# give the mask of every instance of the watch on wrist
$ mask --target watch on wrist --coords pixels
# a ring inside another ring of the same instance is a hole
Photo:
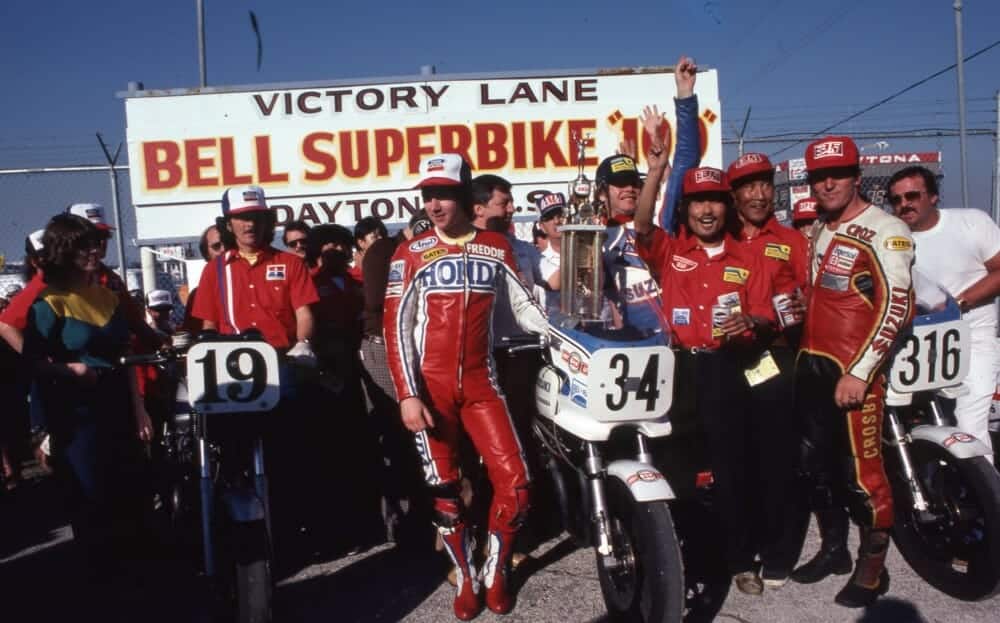
[[[959,308],[962,313],[967,313],[970,309],[970,305],[968,301],[964,298],[956,298],[956,302]]]

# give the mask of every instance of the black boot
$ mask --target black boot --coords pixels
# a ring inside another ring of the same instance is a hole
[[[819,552],[810,560],[792,572],[790,578],[797,583],[808,584],[819,582],[831,574],[842,575],[850,573],[853,565],[847,549],[847,538],[849,519],[845,510],[837,506],[816,511],[821,539],[821,546]]]
[[[858,557],[854,572],[847,584],[835,597],[835,602],[847,608],[862,608],[872,605],[879,596],[883,595],[888,591],[890,581],[889,574],[884,565],[889,543],[889,531],[862,528]]]

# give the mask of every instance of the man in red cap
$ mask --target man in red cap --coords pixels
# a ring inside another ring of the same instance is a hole
[[[809,144],[805,156],[809,183],[820,208],[822,226],[816,226],[810,254],[810,282],[802,341],[796,368],[796,411],[804,426],[803,469],[813,486],[811,503],[817,516],[823,541],[819,554],[791,576],[798,582],[814,582],[832,573],[846,573],[852,568],[847,550],[847,518],[843,508],[848,507],[862,530],[857,563],[848,584],[836,595],[836,603],[853,608],[868,606],[888,590],[889,578],[884,565],[893,518],[893,500],[881,456],[881,437],[886,379],[883,371],[899,335],[914,313],[910,269],[915,252],[906,224],[871,204],[859,192],[861,177],[857,145],[848,137],[830,136]]]
[[[728,167],[728,176],[741,227],[737,237],[745,251],[759,260],[774,288],[774,294],[785,296],[783,315],[789,322],[783,323],[781,331],[766,337],[759,345],[761,349],[759,369],[768,371],[750,381],[749,405],[753,434],[747,468],[758,492],[755,498],[759,504],[753,516],[755,544],[761,560],[761,577],[765,586],[776,588],[783,586],[797,561],[807,525],[808,512],[787,493],[793,488],[793,470],[797,457],[794,415],[794,363],[801,318],[792,306],[806,286],[807,243],[797,232],[780,224],[774,216],[774,168],[766,155],[752,152],[741,156]]]
[[[818,204],[815,198],[809,197],[798,200],[794,205],[792,218],[793,226],[805,239],[807,243],[811,240],[813,231],[813,225],[818,217]]]
[[[771,305],[772,287],[760,260],[746,250],[732,234],[740,227],[726,174],[718,169],[703,167],[688,170],[683,179],[683,192],[677,214],[682,233],[675,239],[653,223],[652,201],[644,194],[635,218],[639,255],[649,264],[662,289],[663,310],[672,328],[672,345],[677,348],[678,383],[694,388],[694,415],[706,431],[717,496],[716,509],[725,534],[726,564],[740,591],[759,595],[764,587],[753,569],[755,549],[751,536],[753,511],[746,467],[752,434],[749,419],[747,382],[744,371],[756,367],[760,339],[773,331],[774,315]],[[648,185],[660,182],[666,168],[665,158],[655,153],[656,145],[651,147]],[[679,422],[686,415],[675,409],[671,416]]]
[[[489,513],[487,556],[482,569],[486,605],[495,613],[507,613],[513,606],[509,577],[513,540],[527,513],[529,501],[529,476],[524,453],[499,386],[491,348],[492,313],[502,291],[521,330],[532,333],[547,332],[547,320],[519,279],[513,251],[504,234],[476,229],[471,222],[473,205],[471,172],[467,163],[457,154],[440,154],[425,159],[420,166],[421,182],[417,184],[433,228],[398,247],[391,262],[385,302],[384,331],[388,360],[404,425],[413,433],[434,500],[435,525],[458,572],[454,613],[460,620],[469,620],[480,612],[479,579],[473,558],[473,545],[460,494],[458,453],[463,429],[484,461],[494,493]]]

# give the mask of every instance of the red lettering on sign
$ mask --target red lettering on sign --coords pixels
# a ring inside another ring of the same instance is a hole
[[[163,190],[177,187],[181,182],[183,175],[179,162],[180,158],[180,148],[178,144],[171,141],[151,141],[142,144],[146,187],[150,190]]]
[[[215,159],[201,155],[202,148],[215,147],[216,143],[215,139],[193,139],[184,141],[184,149],[188,180],[188,187],[211,187],[218,186],[218,178],[203,175],[202,169],[215,167]]]
[[[406,127],[406,140],[408,156],[408,174],[413,175],[418,173],[421,159],[426,155],[430,155],[436,152],[435,146],[421,144],[421,138],[425,135],[433,134],[436,129],[432,126]]]
[[[248,174],[244,175],[240,175],[236,172],[234,140],[230,137],[219,138],[219,150],[221,161],[221,174],[223,186],[234,186],[251,184],[253,180],[252,175]]]
[[[358,130],[353,132],[343,130],[339,134],[339,140],[341,156],[340,162],[342,170],[348,177],[355,178],[365,177],[370,172],[368,130]]]
[[[374,132],[376,172],[378,176],[385,176],[389,175],[391,164],[401,161],[405,151],[405,144],[403,134],[399,130],[393,129],[379,129]]]
[[[282,182],[287,183],[289,178],[288,173],[276,172],[272,170],[270,142],[270,136],[264,135],[254,137],[255,152],[258,169],[259,182],[262,184]]]
[[[319,171],[305,170],[304,179],[308,181],[320,182],[332,179],[336,172],[337,168],[336,160],[333,154],[318,147],[316,143],[323,142],[331,144],[331,151],[334,140],[334,134],[327,132],[314,132],[305,137],[302,144],[303,155],[307,162],[316,164],[321,166]]]
[[[480,170],[499,169],[505,166],[508,160],[508,154],[505,144],[507,140],[507,130],[504,125],[497,123],[487,123],[483,124],[476,124],[477,155],[475,169]]]
[[[532,167],[544,168],[548,166],[548,161],[551,160],[553,166],[562,167],[568,166],[567,160],[558,143],[558,134],[563,121],[554,121],[551,126],[546,130],[544,121],[532,121],[531,126],[532,148]]]
[[[467,125],[449,124],[440,126],[439,131],[440,151],[443,153],[455,153],[461,155],[471,166],[472,162],[469,153],[469,149],[472,144],[472,133]]]

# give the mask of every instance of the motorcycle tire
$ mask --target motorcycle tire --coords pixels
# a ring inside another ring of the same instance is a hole
[[[598,576],[610,620],[635,623],[679,623],[682,619],[685,597],[681,554],[669,508],[665,501],[639,502],[634,500],[626,486],[617,479],[609,479],[606,483],[608,519],[616,564],[609,568],[600,552],[596,552]]]
[[[272,619],[272,598],[273,590],[271,574],[270,547],[264,522],[258,521],[251,524],[236,526],[240,533],[238,539],[246,549],[236,555],[233,562],[233,584],[235,603],[236,623],[270,623]]]
[[[893,539],[904,558],[917,574],[931,585],[951,597],[965,601],[978,601],[990,598],[1000,592],[1000,475],[985,457],[958,459],[936,443],[917,439],[909,445],[915,473],[925,490],[931,510],[939,519],[935,521],[920,521],[917,512],[905,502],[912,498],[897,460],[888,464],[895,502],[895,524],[893,528]]]

